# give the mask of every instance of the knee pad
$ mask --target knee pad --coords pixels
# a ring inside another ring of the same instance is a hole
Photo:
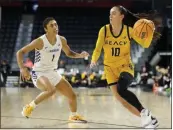
[[[133,77],[130,73],[126,72],[122,72],[119,77],[119,79],[117,85],[117,89],[119,94],[121,95],[121,94],[125,92],[123,91],[126,91],[128,87],[132,82],[133,81]]]

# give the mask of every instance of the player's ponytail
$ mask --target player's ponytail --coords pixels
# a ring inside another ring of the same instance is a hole
[[[116,6],[119,10],[121,14],[126,15],[127,13],[127,9],[120,5]]]
[[[148,13],[143,13],[135,14],[131,12],[127,9],[124,7],[120,5],[116,6],[113,7],[117,7],[119,9],[120,13],[124,15],[123,23],[131,27],[133,27],[136,22],[137,21],[142,18],[145,18],[150,20],[154,22],[156,30],[155,30],[153,38],[155,40],[159,39],[161,35],[159,31],[158,33],[157,27],[158,28],[161,23],[162,22],[159,22],[158,18],[160,18],[160,15],[156,12],[158,11],[153,10],[155,11],[151,11]]]

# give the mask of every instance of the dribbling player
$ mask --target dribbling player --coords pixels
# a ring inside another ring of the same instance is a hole
[[[63,50],[68,57],[75,58],[83,58],[90,55],[88,53],[84,51],[80,54],[73,51],[70,48],[67,44],[67,40],[62,36],[58,35],[58,27],[57,23],[55,19],[51,17],[47,17],[43,22],[43,26],[46,33],[43,35],[34,40],[29,44],[25,46],[17,52],[17,60],[20,71],[23,79],[27,80],[30,79],[30,74],[28,70],[24,67],[23,62],[23,55],[35,49],[35,60],[31,76],[34,84],[36,87],[42,91],[34,100],[23,108],[22,114],[25,118],[30,116],[32,111],[36,108],[37,105],[54,94],[58,91],[68,98],[69,104],[70,109],[71,113],[69,117],[69,121],[74,122],[86,122],[86,121],[81,115],[77,114],[77,106],[76,95],[73,90],[72,87],[67,80],[66,80],[56,71],[59,58],[61,53],[61,49]]]
[[[145,128],[155,128],[159,125],[157,119],[152,116],[150,111],[149,110],[144,108],[138,99],[131,91],[127,90],[127,88],[131,83],[133,79],[134,75],[134,66],[132,63],[130,53],[130,48],[131,44],[130,43],[132,36],[132,28],[124,24],[123,21],[124,17],[126,17],[127,11],[124,7],[120,6],[114,6],[110,11],[110,24],[108,24],[102,27],[99,32],[97,41],[96,46],[93,52],[92,58],[90,66],[91,68],[97,64],[97,61],[100,55],[102,48],[104,49],[104,70],[108,84],[115,98],[117,98],[125,108],[126,108],[132,113],[137,116],[141,117],[142,127]],[[147,39],[145,44],[149,45],[152,41]],[[139,41],[139,38],[134,40]],[[138,44],[142,44],[144,43],[140,43]],[[127,20],[131,21],[130,19]]]

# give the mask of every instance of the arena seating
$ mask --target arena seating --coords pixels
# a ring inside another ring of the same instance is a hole
[[[20,7],[17,11],[15,8],[11,8],[10,7],[6,8],[3,8],[2,11],[2,20],[0,32],[0,50],[1,54],[0,55],[0,59],[5,59],[10,63],[12,59],[13,52],[15,45],[17,35],[19,24],[21,20],[21,13],[22,13],[20,9]]]

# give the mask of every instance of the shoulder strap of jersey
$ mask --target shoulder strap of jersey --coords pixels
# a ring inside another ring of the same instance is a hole
[[[131,40],[129,32],[129,26],[125,25],[127,26],[127,33],[129,40]]]
[[[106,32],[107,34],[106,30],[107,32],[106,26],[105,24],[104,28],[105,36],[106,39]]]

